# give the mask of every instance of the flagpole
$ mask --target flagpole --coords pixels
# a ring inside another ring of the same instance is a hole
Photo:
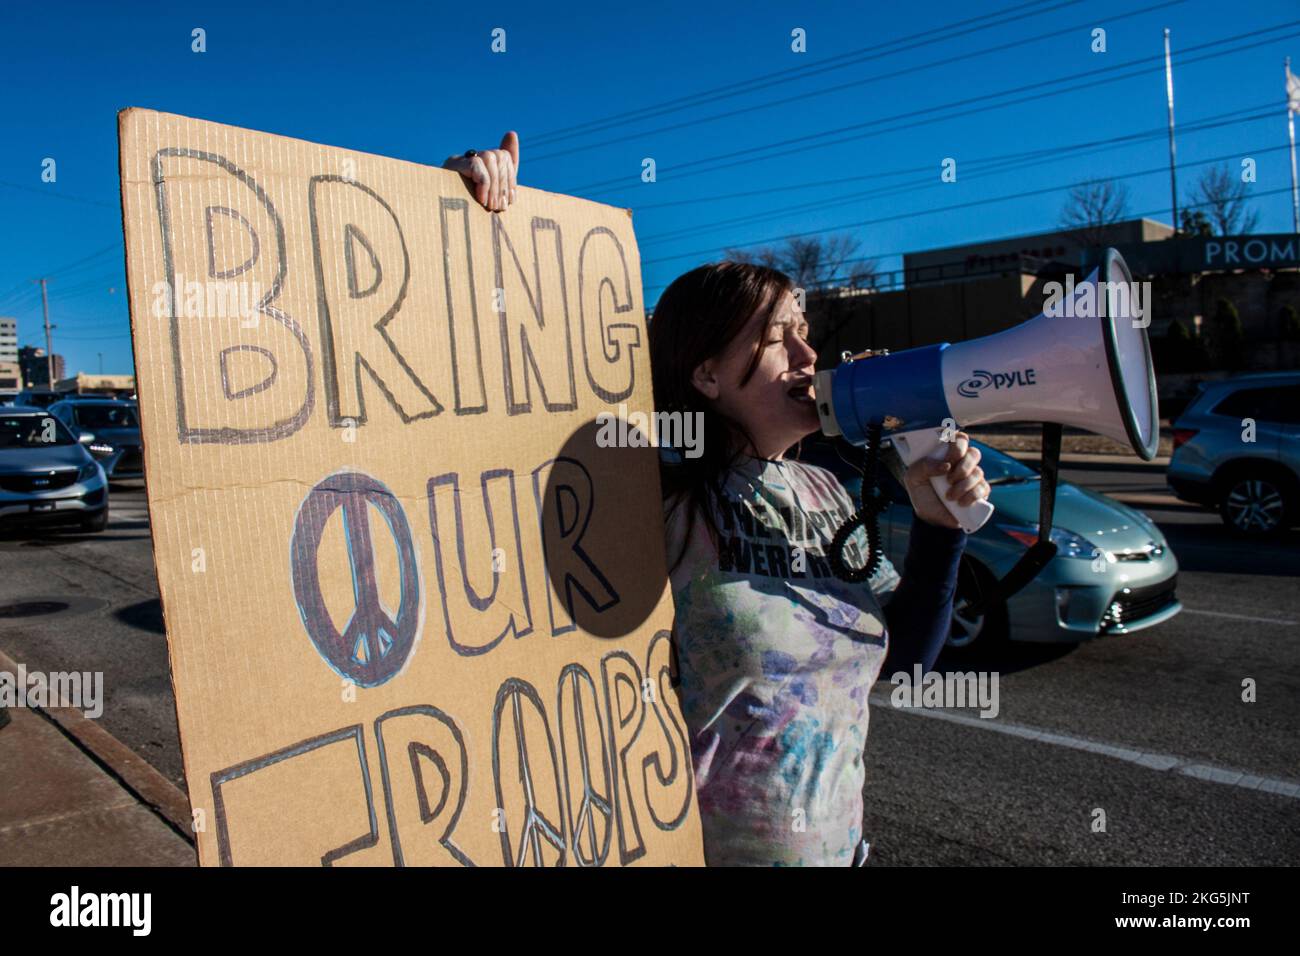
[[[1291,57],[1287,57],[1285,63],[1286,76],[1288,83],[1288,124],[1290,147],[1290,155],[1293,213],[1293,228],[1295,232],[1300,233],[1300,194],[1297,190],[1297,169],[1295,147],[1294,112],[1291,106],[1290,88],[1291,72],[1289,68]]]
[[[1174,127],[1174,98],[1170,48],[1170,30],[1166,27],[1163,32],[1164,36],[1164,43],[1169,136],[1170,170],[1173,226],[1175,234],[1179,232],[1177,191],[1176,188],[1176,153]]]

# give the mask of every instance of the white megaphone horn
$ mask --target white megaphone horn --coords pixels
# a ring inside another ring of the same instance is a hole
[[[925,457],[939,457],[956,428],[1004,422],[1044,422],[1076,427],[1123,442],[1145,461],[1154,458],[1160,431],[1155,378],[1146,328],[1149,320],[1126,265],[1117,250],[1106,249],[1098,266],[1079,285],[1071,285],[1037,317],[1003,332],[955,344],[944,343],[844,362],[836,369],[816,373],[815,392],[823,432],[862,446],[874,426],[891,439],[906,465]],[[967,533],[979,529],[993,513],[993,506],[985,500],[965,508],[944,499],[949,481],[942,476],[931,479],[936,491]]]

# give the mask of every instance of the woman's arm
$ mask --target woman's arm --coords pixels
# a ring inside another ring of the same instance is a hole
[[[945,473],[952,483],[946,497],[965,506],[988,496],[989,487],[979,466],[980,451],[970,446],[967,434],[957,431],[943,461],[920,460],[912,464],[903,479],[916,514],[900,582],[884,610],[890,637],[889,651],[881,672],[886,678],[899,670],[910,671],[918,662],[928,672],[939,655],[949,632],[959,563],[967,537],[933,489],[929,478]]]
[[[950,630],[952,609],[959,564],[967,537],[964,531],[935,526],[917,517],[913,523],[899,584],[883,609],[889,633],[889,649],[880,673],[883,680],[901,670],[909,673],[918,662],[924,672],[930,670],[943,647]]]

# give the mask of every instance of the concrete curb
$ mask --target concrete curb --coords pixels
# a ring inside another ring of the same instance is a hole
[[[1133,455],[1076,453],[1062,453],[1061,460],[1063,465],[1073,464],[1080,465],[1112,465],[1135,469],[1163,471],[1169,466],[1171,458],[1161,455],[1150,461],[1144,461]],[[1001,449],[1004,453],[1020,461],[1037,462],[1041,457],[1039,451],[1009,450]]]
[[[190,803],[187,795],[142,758],[93,720],[87,718],[74,708],[57,707],[29,708],[52,723],[82,751],[188,842],[194,844]],[[0,650],[0,669],[17,674],[17,663]]]

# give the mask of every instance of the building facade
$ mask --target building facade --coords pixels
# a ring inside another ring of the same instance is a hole
[[[0,364],[11,363],[18,363],[17,328],[17,319],[10,317],[0,317]]]
[[[25,388],[50,388],[49,365],[46,360],[46,351],[42,348],[31,346],[24,346],[18,350],[17,360],[21,370],[21,375]],[[65,365],[63,356],[56,353],[53,357],[53,366],[54,378],[56,382],[65,376]]]

